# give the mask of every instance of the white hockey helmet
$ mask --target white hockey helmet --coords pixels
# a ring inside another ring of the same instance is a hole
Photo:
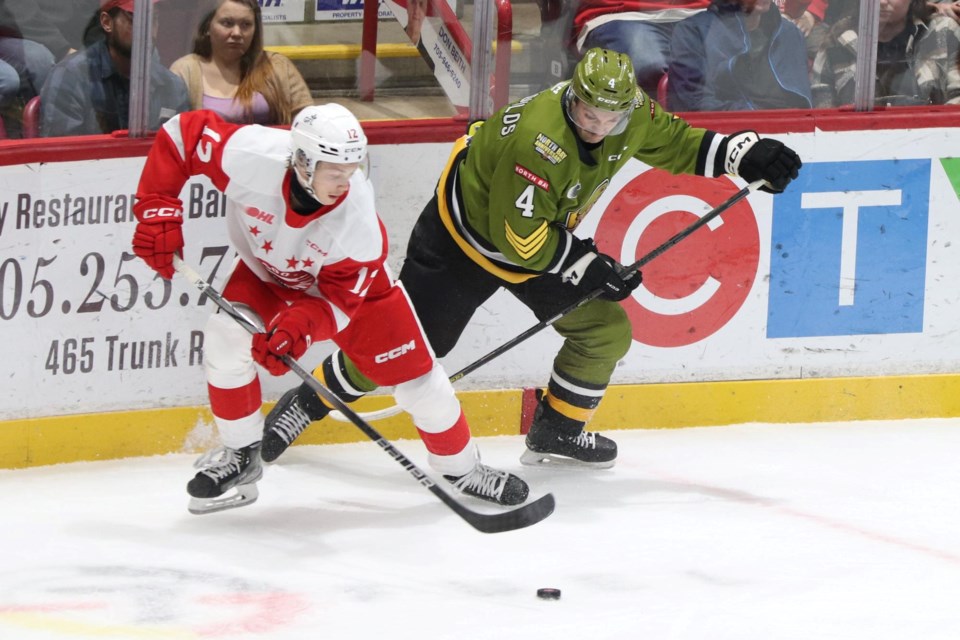
[[[291,148],[294,171],[303,187],[313,196],[312,182],[317,163],[322,161],[340,164],[362,163],[366,155],[367,139],[360,124],[354,115],[342,105],[332,103],[318,106],[308,106],[298,113],[291,126]]]

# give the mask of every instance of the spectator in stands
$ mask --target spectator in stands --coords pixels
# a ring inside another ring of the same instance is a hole
[[[188,90],[191,109],[208,109],[217,112],[227,121],[239,123],[274,124],[289,124],[300,110],[314,103],[309,89],[300,73],[289,59],[278,53],[264,51],[261,10],[257,0],[217,0],[214,7],[205,14],[198,26],[193,53],[176,60],[171,67],[172,71],[184,79]]]
[[[106,133],[129,128],[130,74],[133,39],[132,34],[134,0],[101,0],[97,18],[103,37],[84,50],[62,61],[55,66],[41,94],[41,136],[84,135]],[[190,109],[183,80],[162,66],[154,54],[149,66],[150,87],[148,127],[155,130],[175,114]]]
[[[928,2],[928,5],[932,11],[960,22],[960,0],[937,0],[932,2]]]
[[[583,0],[579,3],[573,25],[578,51],[582,52],[595,47],[625,53],[632,61],[639,86],[650,96],[657,96],[657,84],[667,69],[672,32],[678,21],[703,11],[710,4],[710,0]]]
[[[783,18],[776,6],[769,0],[714,0],[708,10],[678,23],[673,33],[668,74],[669,80],[668,103],[672,111],[717,111],[798,108],[810,108],[812,103],[803,35],[793,23]]]
[[[81,47],[83,23],[98,6],[98,0],[0,0],[0,23],[5,27],[10,26],[8,20],[12,19],[19,36],[43,45],[51,52],[57,62]]]
[[[0,107],[6,116],[5,120],[12,120],[10,111],[20,111],[26,101],[39,93],[55,62],[54,56],[47,47],[31,38],[27,20],[36,8],[32,1],[23,7],[13,0],[0,0]]]
[[[0,108],[5,109],[12,106],[20,109],[25,102],[37,94],[45,81],[54,62],[52,54],[44,47],[38,43],[18,37],[0,35]]]
[[[817,52],[821,46],[828,30],[825,20],[829,3],[828,0],[775,0],[777,5],[784,17],[794,22],[804,36],[807,47],[808,58],[812,62]]]
[[[960,49],[960,25],[953,19],[933,12],[925,0],[881,0],[878,32],[877,73],[875,89],[875,105],[960,104],[960,71],[957,67],[957,56]],[[853,104],[854,97],[854,78],[857,60],[858,4],[848,1],[850,5],[847,15],[832,26],[828,39],[817,55],[812,70],[812,91],[815,105],[819,109]]]

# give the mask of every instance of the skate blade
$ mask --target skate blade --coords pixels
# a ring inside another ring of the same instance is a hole
[[[188,506],[188,512],[197,515],[202,515],[237,508],[251,504],[257,500],[259,493],[255,483],[251,484],[239,485],[234,488],[235,493],[211,498],[200,498],[192,497]]]
[[[612,468],[615,464],[615,459],[607,461],[589,462],[578,460],[574,458],[547,453],[537,452],[527,449],[520,457],[521,464],[533,466],[572,467],[599,469],[605,469]]]

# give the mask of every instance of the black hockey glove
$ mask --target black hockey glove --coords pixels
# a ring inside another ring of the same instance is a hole
[[[769,138],[760,138],[755,131],[742,131],[729,135],[722,144],[717,160],[724,163],[722,172],[736,175],[749,182],[761,180],[768,182],[759,189],[772,194],[782,193],[791,181],[797,177],[802,164],[798,155],[779,141]]]
[[[622,267],[611,257],[597,252],[592,241],[580,241],[575,239],[578,244],[574,246],[561,274],[563,280],[589,293],[599,289],[603,291],[601,297],[613,301],[621,301],[628,297],[642,281],[642,274],[638,271],[625,279],[621,274]]]

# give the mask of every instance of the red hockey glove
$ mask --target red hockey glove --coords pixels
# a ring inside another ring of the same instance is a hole
[[[638,271],[625,279],[621,273],[623,268],[610,256],[598,253],[592,241],[587,241],[574,248],[561,275],[563,280],[580,288],[586,293],[599,289],[603,290],[602,297],[612,301],[620,301],[625,299],[642,283],[642,274]]]
[[[182,207],[179,200],[162,197],[140,199],[134,206],[134,212],[138,220],[132,243],[134,253],[145,261],[149,266],[166,279],[172,279],[174,272],[172,260],[175,253],[182,253],[184,242],[182,234]]]
[[[309,303],[301,302],[293,304],[279,313],[270,321],[265,333],[258,333],[253,336],[252,353],[254,360],[275,376],[283,375],[290,369],[283,361],[283,356],[287,355],[294,359],[300,358],[307,350],[314,340],[326,339],[332,336],[332,332],[324,331],[326,314],[319,314]]]
[[[769,138],[760,138],[755,131],[742,131],[730,135],[723,141],[717,161],[723,163],[722,172],[737,175],[750,183],[761,179],[767,182],[760,190],[773,194],[782,193],[791,181],[797,177],[802,164],[798,155],[779,141]]]

